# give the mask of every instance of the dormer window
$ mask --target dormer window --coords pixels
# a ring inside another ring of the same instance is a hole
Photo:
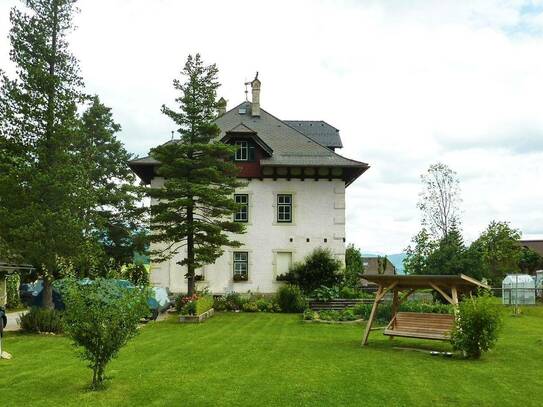
[[[235,161],[248,161],[249,157],[249,146],[248,141],[237,141],[235,142],[236,150],[235,157]]]

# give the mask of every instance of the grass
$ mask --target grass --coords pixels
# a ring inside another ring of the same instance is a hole
[[[371,334],[369,347],[361,348],[362,325],[308,324],[301,322],[299,315],[271,314],[220,314],[200,325],[180,324],[172,320],[150,324],[142,328],[140,335],[122,350],[119,357],[110,364],[107,374],[110,378],[104,391],[89,392],[91,373],[76,355],[68,340],[62,336],[28,335],[7,333],[3,348],[13,354],[13,359],[0,361],[0,405],[5,406],[163,406],[167,405],[184,406],[359,406],[363,405],[388,406],[540,406],[543,401],[541,366],[543,362],[543,307],[525,308],[525,315],[518,317],[506,316],[504,330],[496,349],[478,361],[471,361],[430,356],[426,353],[397,350],[393,346],[417,346],[450,351],[448,343],[398,339],[390,341],[377,331]]]

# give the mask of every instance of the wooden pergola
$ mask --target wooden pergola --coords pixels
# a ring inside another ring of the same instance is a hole
[[[484,288],[489,289],[490,287],[483,283],[473,278],[461,274],[459,275],[364,275],[364,279],[369,281],[378,285],[378,289],[375,298],[362,340],[362,346],[367,345],[369,335],[379,304],[387,293],[391,292],[393,296],[392,305],[392,313],[393,317],[392,324],[398,313],[399,305],[417,290],[424,289],[433,289],[440,293],[448,302],[457,307],[459,295],[473,290],[479,288]],[[432,316],[428,314],[419,314],[427,317],[428,320]],[[437,337],[432,338],[428,335],[428,339],[442,339]]]

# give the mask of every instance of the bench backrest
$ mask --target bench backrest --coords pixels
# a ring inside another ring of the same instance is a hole
[[[403,312],[398,312],[391,328],[399,330],[425,329],[446,332],[451,331],[454,325],[454,315],[448,314],[425,313]]]

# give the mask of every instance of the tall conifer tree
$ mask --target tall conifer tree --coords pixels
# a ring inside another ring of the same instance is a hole
[[[239,242],[232,240],[232,234],[244,232],[244,226],[233,221],[233,213],[237,208],[232,195],[236,187],[241,185],[236,177],[238,169],[229,159],[234,152],[232,147],[219,141],[220,128],[213,122],[217,115],[216,89],[220,86],[217,80],[218,71],[215,65],[205,66],[199,54],[188,57],[182,73],[185,80],[174,80],[174,87],[180,94],[177,99],[178,111],[164,106],[161,110],[176,123],[180,137],[152,150],[151,155],[160,162],[157,172],[165,181],[163,187],[149,188],[149,194],[157,203],[151,207],[151,239],[159,248],[151,252],[156,261],[166,261],[181,252],[183,258],[177,264],[187,267],[188,293],[193,294],[195,287],[194,275],[197,268],[215,261],[223,252],[223,246],[239,247]]]
[[[16,251],[24,260],[33,264],[44,278],[44,306],[52,307],[52,290],[51,283],[58,275],[60,262],[78,252],[84,242],[81,231],[84,227],[80,209],[86,206],[87,194],[81,192],[84,174],[77,156],[73,152],[78,127],[77,104],[84,99],[77,61],[68,49],[67,36],[72,29],[72,18],[75,11],[74,0],[25,0],[28,12],[13,8],[10,15],[12,27],[10,33],[11,48],[10,57],[16,67],[16,79],[9,79],[2,73],[2,87],[0,93],[0,151],[10,159],[0,167],[0,233],[12,250]]]
[[[86,190],[89,194],[89,206],[86,210],[85,217],[87,246],[88,250],[80,259],[79,270],[86,276],[105,276],[110,269],[118,270],[123,266],[133,263],[135,254],[146,252],[146,231],[143,226],[144,208],[139,204],[143,196],[141,189],[135,186],[135,176],[128,166],[129,161],[133,158],[126,150],[115,134],[122,130],[120,125],[114,121],[111,110],[101,102],[98,96],[94,96],[89,107],[81,115],[79,143],[77,147],[86,176]]]

